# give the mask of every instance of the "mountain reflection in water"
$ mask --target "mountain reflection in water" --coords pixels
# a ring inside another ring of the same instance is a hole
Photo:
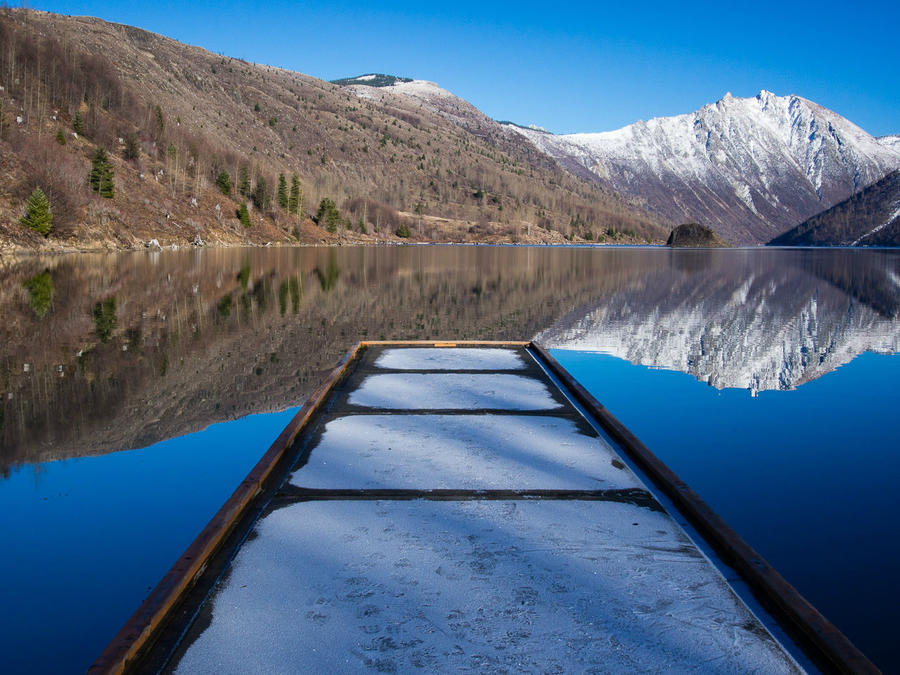
[[[329,249],[214,249],[26,259],[0,269],[0,336],[0,467],[139,447],[252,413],[280,410],[303,401],[342,354],[360,339],[527,339],[535,334],[550,346],[604,351],[641,364],[683,370],[717,387],[782,390],[816,378],[867,350],[897,351],[900,256],[888,251],[781,251],[777,250],[675,251],[663,249],[572,249],[460,247],[385,247]]]
[[[897,254],[845,251],[758,252],[674,251],[667,263],[647,270],[640,282],[579,309],[537,335],[537,340],[550,347],[607,353],[639,365],[669,369],[690,374],[716,388],[745,388],[755,394],[761,390],[788,390],[815,379],[848,362],[865,351],[890,354],[899,350],[900,324],[896,319],[900,302],[900,280]]]

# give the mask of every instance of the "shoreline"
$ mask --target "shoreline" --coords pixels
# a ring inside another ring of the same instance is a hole
[[[249,248],[332,248],[355,247],[495,247],[571,248],[668,248],[663,244],[586,243],[522,242],[461,242],[447,241],[411,242],[381,240],[377,241],[351,241],[330,243],[280,242],[266,242],[265,244],[245,243],[213,243],[201,245],[186,243],[182,245],[174,244],[157,247],[150,246],[136,247],[113,247],[99,246],[95,248],[63,247],[48,249],[15,246],[5,250],[0,250],[0,259],[21,257],[62,256],[77,254],[152,252],[170,252],[186,250]]]

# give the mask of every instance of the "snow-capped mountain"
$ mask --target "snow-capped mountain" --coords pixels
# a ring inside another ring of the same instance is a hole
[[[730,94],[692,114],[641,121],[612,132],[555,135],[513,125],[506,127],[526,138],[575,173],[592,176],[597,181],[644,203],[649,209],[674,222],[696,221],[711,227],[733,243],[758,245],[842,200],[900,166],[900,137],[890,136],[877,139],[834,112],[798,96],[779,96],[764,90],[752,98],[734,98]]]

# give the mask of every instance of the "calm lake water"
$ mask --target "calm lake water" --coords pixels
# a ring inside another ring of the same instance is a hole
[[[900,251],[767,250],[677,251],[658,249],[387,247],[383,248],[211,250],[73,256],[0,263],[0,535],[3,539],[0,644],[4,672],[82,672],[213,514],[335,362],[359,339],[538,339],[587,387],[874,661],[887,671],[900,661],[893,609],[900,600],[895,577],[900,561],[895,522],[900,512],[900,445],[895,434],[900,370]]]

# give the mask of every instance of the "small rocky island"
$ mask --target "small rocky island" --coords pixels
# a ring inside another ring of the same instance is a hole
[[[713,230],[705,226],[695,223],[687,223],[678,226],[672,230],[666,243],[668,247],[711,248],[729,247],[732,246],[713,231]]]

